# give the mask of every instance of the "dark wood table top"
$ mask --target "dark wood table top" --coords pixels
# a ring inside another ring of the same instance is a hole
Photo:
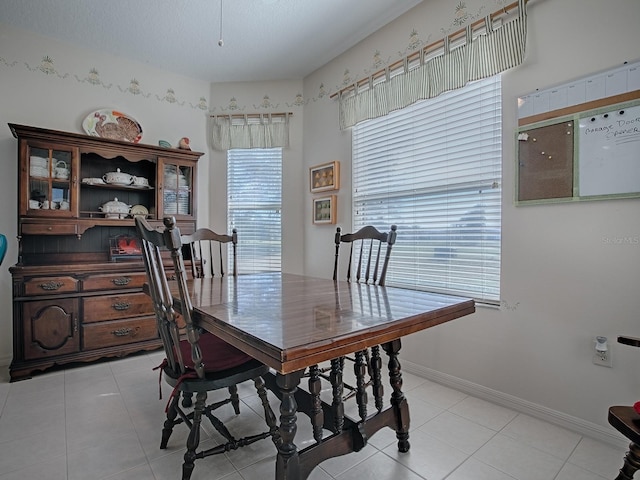
[[[283,374],[290,373],[318,363],[395,339],[473,313],[475,309],[474,301],[466,298],[398,288],[373,286],[291,274],[269,273],[232,277],[196,279],[188,281],[196,321],[204,328]]]

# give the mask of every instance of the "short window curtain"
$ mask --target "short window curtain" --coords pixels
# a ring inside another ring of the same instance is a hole
[[[282,179],[282,148],[255,148],[253,149],[232,149],[227,152],[227,190],[228,196],[227,215],[229,233],[235,227],[238,231],[238,272],[242,274],[255,273],[281,270],[281,229]]]
[[[212,142],[214,149],[220,150],[262,148],[289,147],[289,113],[275,115],[268,114],[215,116],[212,117]]]
[[[448,36],[443,39],[443,46],[440,54],[433,56],[422,51],[418,62],[411,62],[406,57],[402,69],[392,71],[386,70],[386,76],[378,79],[370,78],[368,83],[361,86],[357,82],[351,91],[342,90],[339,96],[339,120],[341,129],[349,128],[361,121],[386,115],[391,112],[407,107],[417,101],[436,97],[444,92],[464,87],[467,83],[492,76],[521,64],[524,58],[526,42],[526,0],[518,0],[518,16],[496,28],[490,15],[485,18],[482,33],[467,25],[463,42],[452,46]]]
[[[500,294],[501,207],[501,77],[497,75],[393,112],[386,116],[358,123],[353,129],[353,230],[371,224],[384,231],[392,224],[398,224],[398,235],[387,278],[388,285],[468,296],[481,302],[498,304]]]

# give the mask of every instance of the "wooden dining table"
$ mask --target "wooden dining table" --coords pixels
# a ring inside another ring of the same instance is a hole
[[[476,304],[471,299],[400,288],[360,284],[286,273],[266,273],[226,277],[190,279],[188,285],[194,310],[194,320],[201,328],[212,333],[271,367],[273,373],[264,379],[268,387],[280,400],[279,442],[275,470],[276,480],[306,479],[314,467],[326,459],[362,449],[373,434],[385,426],[395,430],[400,452],[409,451],[409,407],[402,391],[402,375],[398,357],[402,337],[474,313]],[[361,374],[358,378],[355,395],[358,406],[358,419],[344,414],[342,365],[347,354],[356,354],[355,371],[372,375],[376,406],[371,414],[367,409],[367,389]],[[314,441],[310,446],[298,451],[295,440],[299,412],[307,415],[312,423]],[[383,406],[379,346],[388,356],[388,376],[391,389],[388,405]],[[333,395],[330,404],[320,398],[322,376],[331,382]],[[318,364],[331,365],[330,373],[323,374]],[[308,378],[308,388],[301,388],[302,377]],[[179,308],[179,294],[174,295]]]

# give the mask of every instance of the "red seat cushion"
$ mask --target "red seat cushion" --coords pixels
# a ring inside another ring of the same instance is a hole
[[[217,372],[238,366],[253,359],[253,358],[214,335],[204,331],[200,336],[199,343],[202,353],[205,372]],[[194,365],[191,356],[191,345],[186,339],[180,342],[180,348],[185,366],[192,369]]]

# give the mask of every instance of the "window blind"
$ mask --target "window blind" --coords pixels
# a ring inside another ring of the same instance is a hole
[[[281,270],[281,220],[282,148],[256,148],[254,149],[230,149],[227,154],[228,232],[235,228],[238,232],[238,273],[243,274]]]
[[[397,241],[392,254],[386,284],[467,296],[483,302],[498,303],[500,293],[501,194],[501,78],[497,75],[427,100],[421,101],[382,117],[362,122],[353,127],[353,231],[369,224],[387,232],[392,224],[398,225]]]

